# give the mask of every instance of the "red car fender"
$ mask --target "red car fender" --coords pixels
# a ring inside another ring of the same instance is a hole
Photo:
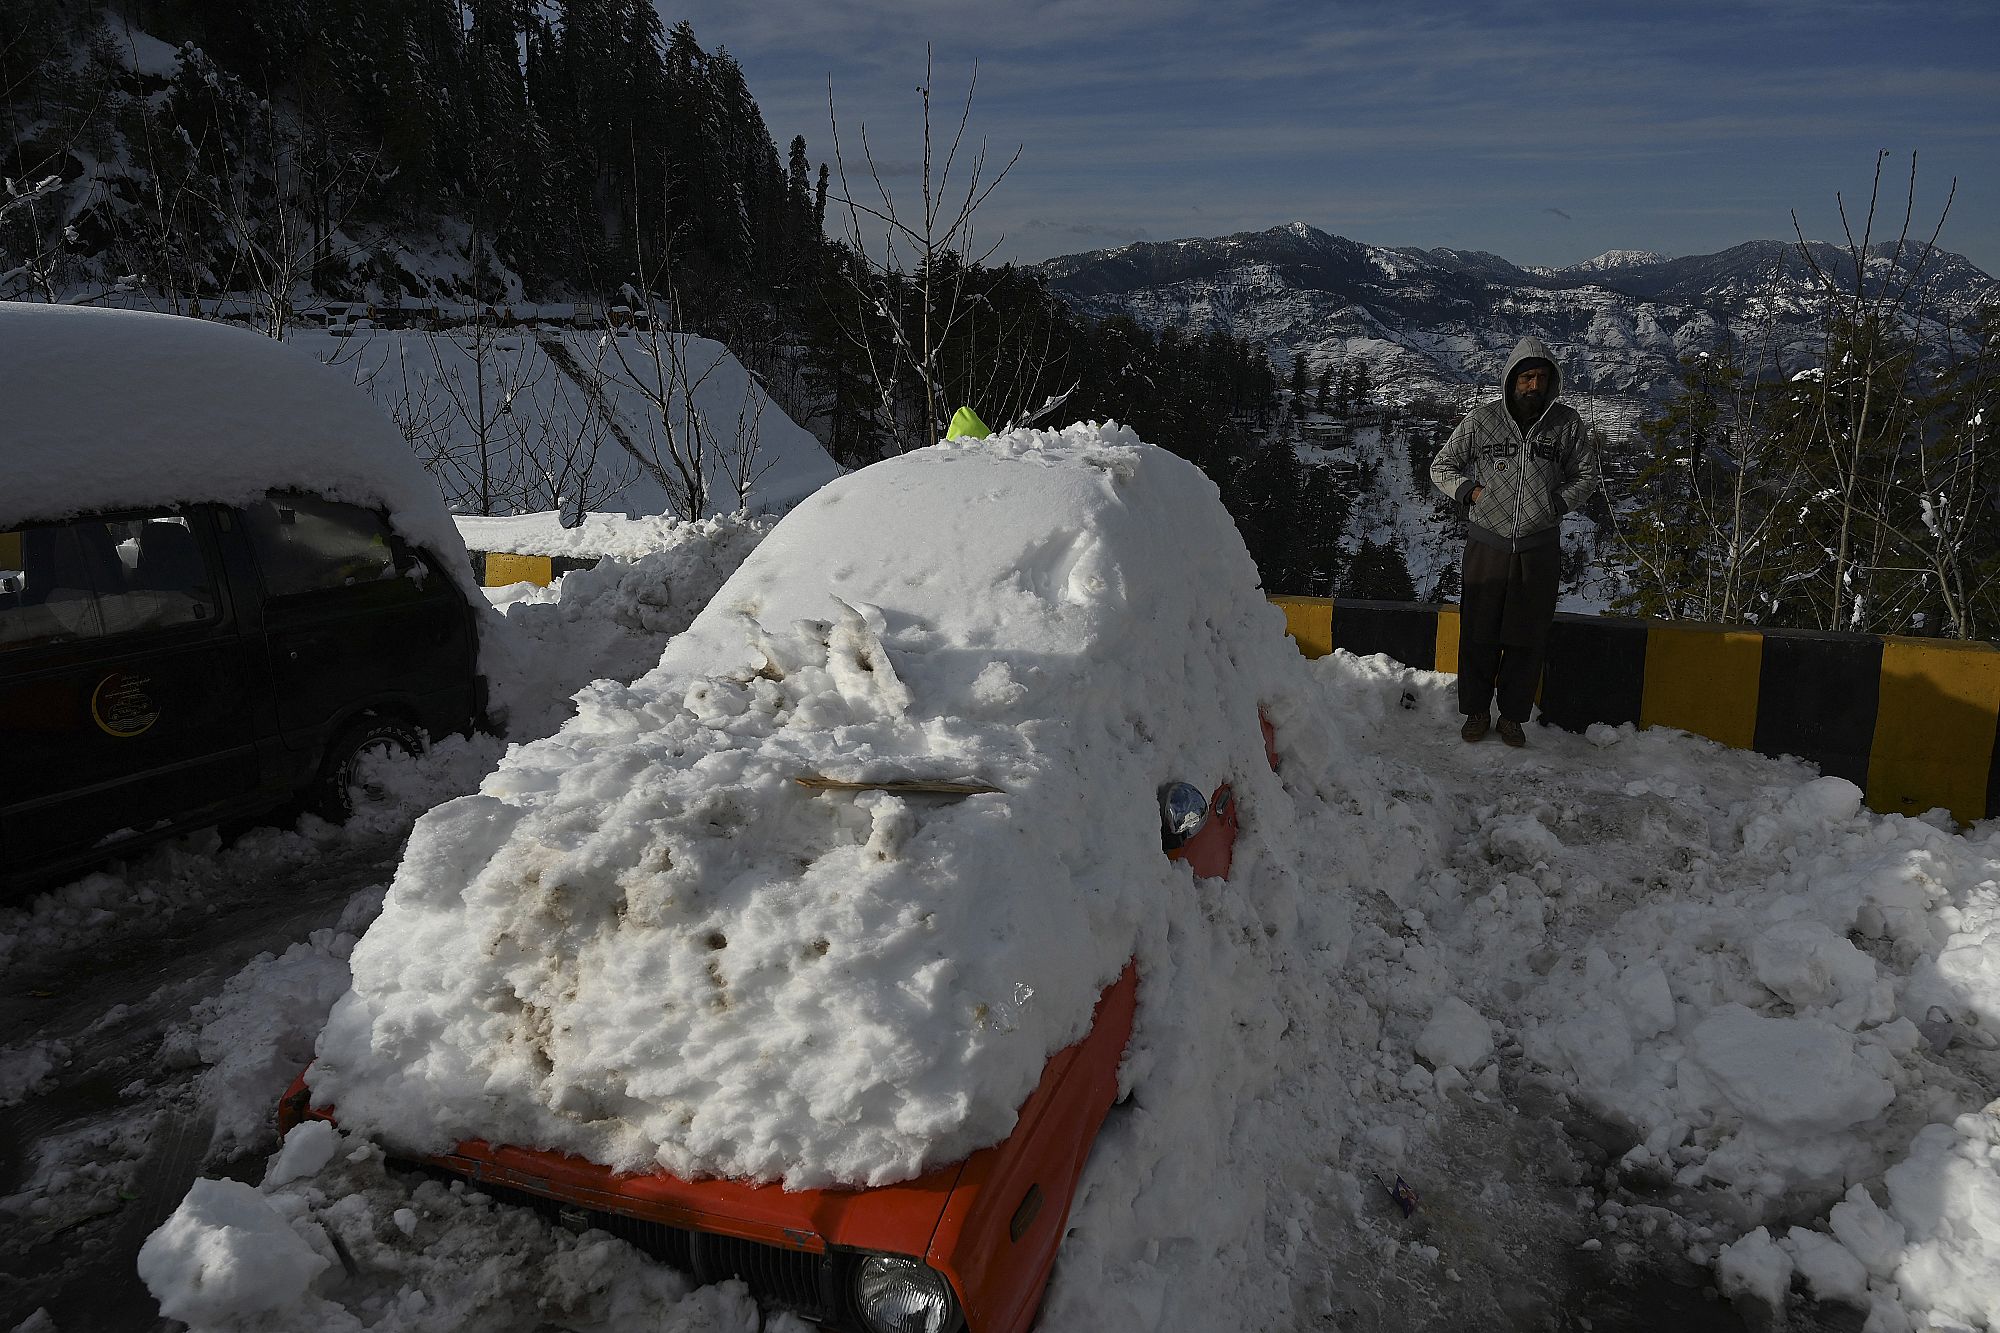
[[[1040,1085],[1023,1106],[1017,1124],[1005,1141],[971,1155],[947,1203],[924,1257],[954,1285],[972,1333],[1022,1333],[1031,1325],[1057,1255],[1078,1180],[1103,1120],[1117,1097],[1118,1073],[1132,1029],[1138,979],[1136,962],[1129,962],[1118,979],[1100,995],[1089,1035],[1051,1058]]]

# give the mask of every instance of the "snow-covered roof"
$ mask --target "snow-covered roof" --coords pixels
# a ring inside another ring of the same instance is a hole
[[[561,733],[513,751],[478,794],[436,809],[419,824],[379,921],[353,953],[354,987],[333,1012],[310,1077],[316,1100],[338,1104],[343,1123],[422,1150],[470,1136],[563,1149],[614,1165],[814,1184],[902,1179],[1003,1138],[1049,1056],[1087,1031],[1096,997],[1136,953],[1164,965],[1167,909],[1189,873],[1161,855],[1154,793],[1163,780],[1234,781],[1250,802],[1284,800],[1261,751],[1257,706],[1302,669],[1213,484],[1191,465],[1113,425],[948,442],[833,481],[784,518],[645,677],[591,686]],[[807,791],[793,780],[812,773],[841,779],[978,778],[1003,789],[957,802]]]
[[[275,488],[298,489],[387,510],[399,532],[435,551],[463,578],[463,544],[431,481],[391,422],[342,375],[292,348],[239,328],[172,315],[4,301],[0,313],[0,527],[109,509],[192,502],[244,502]]]

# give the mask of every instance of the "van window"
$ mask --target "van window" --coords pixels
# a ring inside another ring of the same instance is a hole
[[[393,538],[381,516],[366,508],[304,496],[276,494],[243,510],[268,592],[280,596],[355,586],[396,578]]]
[[[114,519],[80,519],[65,524],[32,526],[0,534],[0,650],[216,620],[220,610],[215,577],[185,516],[164,512]]]

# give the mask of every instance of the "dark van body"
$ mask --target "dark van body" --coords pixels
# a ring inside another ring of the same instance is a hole
[[[342,813],[345,776],[357,753],[472,729],[484,706],[473,609],[435,554],[408,545],[378,511],[304,495],[274,493],[265,501],[237,506],[205,504],[103,514],[0,531],[0,890],[31,886],[179,830],[268,811],[301,798],[330,814]]]

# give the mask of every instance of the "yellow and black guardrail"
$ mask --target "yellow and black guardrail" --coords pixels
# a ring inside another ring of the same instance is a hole
[[[558,577],[570,572],[595,566],[598,562],[595,557],[558,557],[474,550],[470,552],[476,581],[486,587],[503,587],[522,581],[546,588]]]
[[[1910,816],[1941,806],[1963,823],[2000,814],[2000,653],[1987,643],[1559,614],[1552,629],[1540,695],[1543,720],[1575,732],[1594,722],[1672,727],[1769,755],[1794,755],[1861,786],[1871,809]],[[1416,669],[1456,672],[1459,634],[1458,607],[1282,596],[1271,599],[1286,613],[1288,631],[1308,658],[1339,648],[1358,655],[1383,654]]]

